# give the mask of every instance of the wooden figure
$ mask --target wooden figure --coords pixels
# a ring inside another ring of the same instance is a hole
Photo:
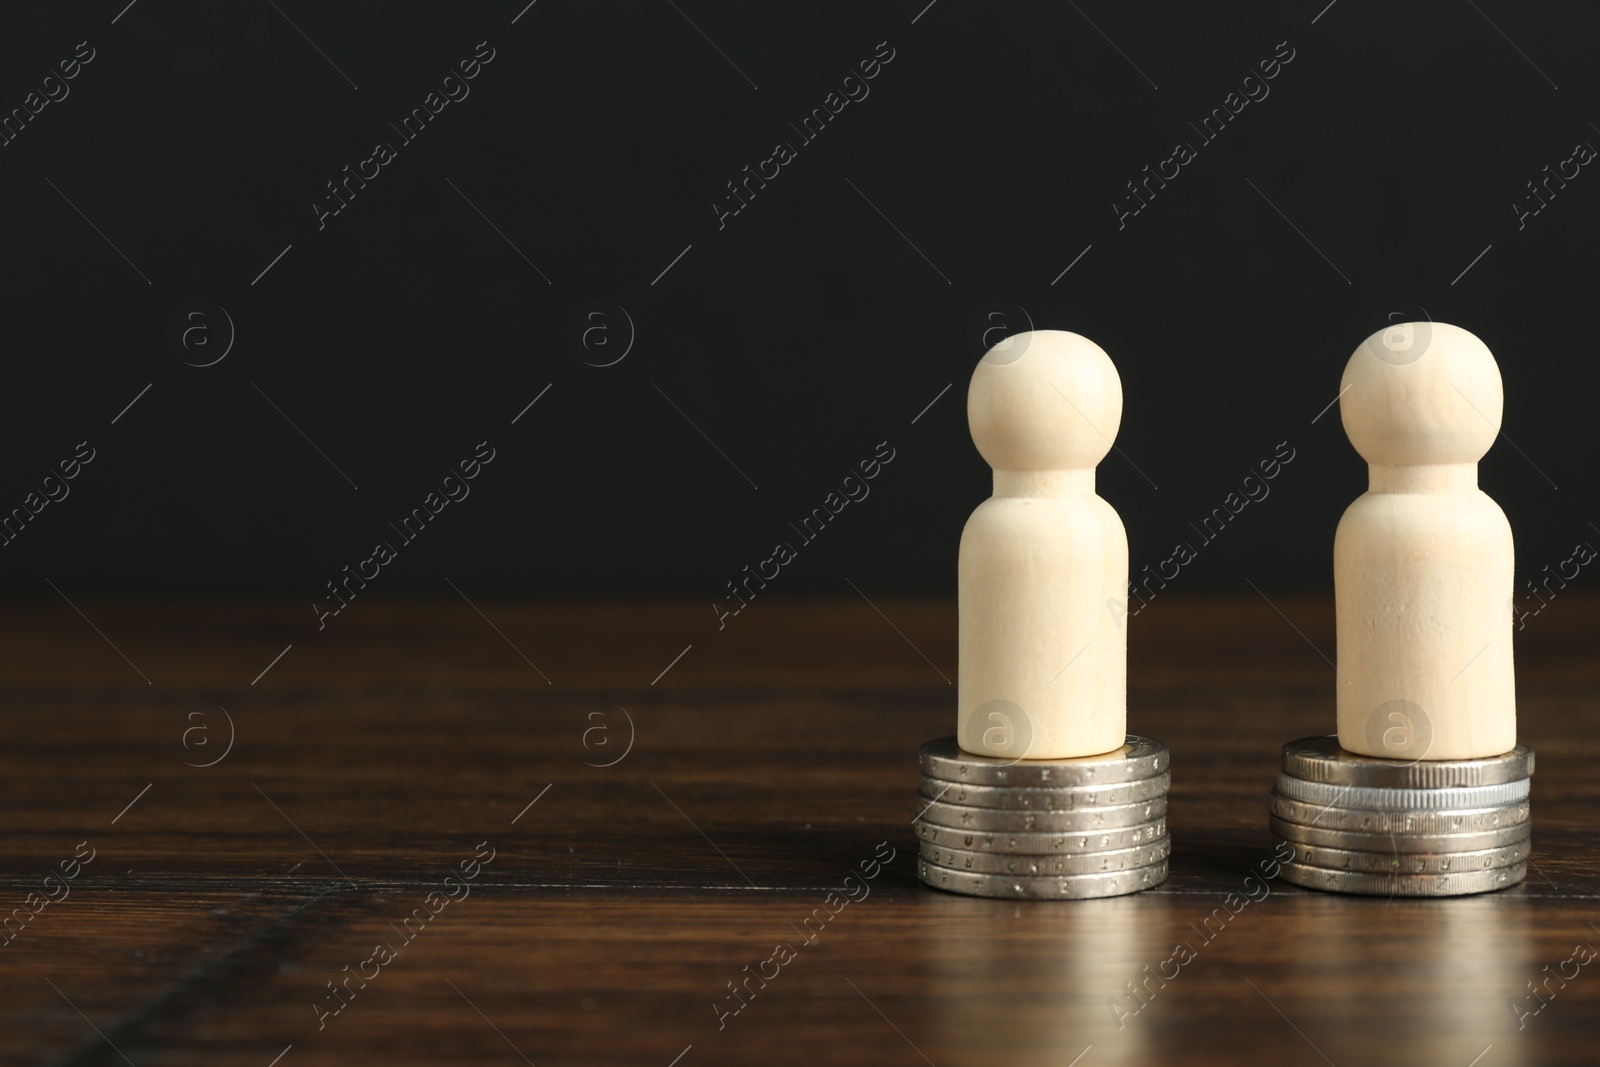
[[[978,506],[965,525],[959,550],[959,635],[958,744],[968,753],[1017,759],[1056,759],[1100,754],[1119,749],[1126,740],[1126,633],[1123,615],[1129,575],[1126,532],[1116,511],[1095,492],[1095,466],[1108,454],[1120,424],[1123,397],[1119,375],[1105,351],[1076,333],[1049,330],[1016,334],[990,350],[975,369],[967,399],[972,439],[994,473],[993,496]]]
[[[1501,508],[1477,487],[1477,464],[1499,434],[1503,397],[1499,368],[1487,347],[1473,333],[1446,323],[1397,324],[1372,335],[1353,353],[1342,376],[1340,414],[1350,442],[1369,464],[1369,490],[1350,505],[1337,528],[1334,549],[1337,627],[1337,720],[1340,745],[1357,754],[1398,759],[1467,759],[1505,754],[1517,744],[1512,646],[1514,577],[1513,534]]]

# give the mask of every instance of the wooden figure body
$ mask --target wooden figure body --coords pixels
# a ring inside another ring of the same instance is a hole
[[[1517,744],[1512,648],[1514,569],[1512,529],[1498,505],[1477,487],[1477,464],[1499,434],[1503,398],[1501,378],[1492,354],[1474,334],[1450,324],[1423,322],[1395,325],[1368,337],[1348,361],[1341,384],[1341,417],[1349,439],[1369,465],[1369,490],[1348,507],[1337,529],[1334,548],[1337,627],[1337,717],[1340,746],[1361,755],[1410,760],[1478,758],[1506,753]]]
[[[967,752],[998,757],[1052,759],[1102,754],[1123,746],[1126,736],[1126,634],[1122,612],[1128,584],[1128,546],[1120,516],[1095,491],[1095,466],[1107,455],[1120,424],[1123,390],[1108,354],[1086,338],[1065,331],[1034,331],[1013,336],[989,351],[975,370],[968,394],[968,417],[974,443],[994,471],[993,496],[978,506],[965,525],[959,551],[959,631],[958,744]]]

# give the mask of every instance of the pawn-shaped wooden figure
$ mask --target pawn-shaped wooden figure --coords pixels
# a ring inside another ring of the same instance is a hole
[[[1016,334],[989,351],[978,364],[970,384],[967,409],[972,439],[993,470],[993,496],[978,506],[965,525],[958,554],[959,636],[958,744],[971,754],[1018,759],[1060,759],[1108,753],[1126,742],[1126,634],[1123,617],[1129,569],[1126,533],[1117,512],[1095,492],[1095,467],[1108,454],[1120,424],[1123,397],[1119,375],[1102,348],[1076,333],[1050,330]]]
[[[1334,550],[1337,630],[1337,724],[1341,747],[1360,755],[1409,760],[1469,759],[1505,754],[1517,745],[1512,649],[1514,566],[1512,531],[1501,508],[1478,488],[1477,464],[1500,433],[1503,397],[1501,377],[1490,350],[1472,333],[1447,323],[1397,324],[1372,335],[1353,353],[1342,376],[1341,419],[1350,441],[1369,465],[1369,490],[1348,508],[1337,529]]]

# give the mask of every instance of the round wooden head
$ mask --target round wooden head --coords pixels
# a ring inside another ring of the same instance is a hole
[[[990,350],[977,365],[969,389],[967,408],[972,438],[983,458],[996,470],[1030,471],[1094,468],[1109,452],[1120,425],[1123,397],[1119,374],[1106,352],[1083,336],[1068,331],[1040,330],[1013,335]]]
[[[1503,401],[1502,379],[1493,356],[1481,340],[1467,330],[1442,322],[1412,322],[1391,325],[1367,338],[1349,359],[1341,381],[1340,409],[1342,422],[1352,444],[1370,465],[1474,464],[1487,452],[1500,430]]]

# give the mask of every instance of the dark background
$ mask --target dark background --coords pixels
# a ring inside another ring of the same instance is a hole
[[[1124,423],[1098,484],[1127,523],[1134,570],[1157,560],[1284,440],[1295,461],[1173,584],[1182,587],[1327,587],[1334,525],[1367,477],[1329,405],[1350,351],[1392,313],[1455,322],[1479,334],[1497,355],[1506,386],[1505,432],[1480,470],[1517,531],[1519,581],[1593,538],[1594,258],[1600,179],[1589,167],[1520,232],[1510,204],[1581,140],[1600,146],[1594,53],[1600,9],[1491,0],[1385,5],[1356,0],[1210,5],[894,3],[506,2],[475,4],[99,1],[7,11],[0,40],[0,111],[11,109],[84,39],[98,55],[0,156],[6,213],[0,511],[15,507],[84,439],[97,457],[0,555],[0,585],[10,591],[182,594],[266,591],[315,599],[486,438],[498,457],[374,583],[374,592],[604,592],[673,591],[716,597],[884,440],[897,458],[775,582],[773,592],[953,591],[959,529],[990,488],[963,418],[978,326],[992,310],[1094,338],[1118,363],[1126,394]],[[1296,56],[1213,144],[1120,232],[1109,205],[1144,166],[1162,159],[1282,41]],[[720,232],[712,205],[745,164],[754,165],[884,40],[895,58],[813,143]],[[637,334],[626,358],[609,368],[568,338],[575,313],[593,299],[621,305]],[[494,61],[408,146],[389,130],[484,40]],[[224,307],[237,332],[226,359],[171,343],[168,322],[196,300]],[[320,232],[310,204],[383,139],[399,156]]]

